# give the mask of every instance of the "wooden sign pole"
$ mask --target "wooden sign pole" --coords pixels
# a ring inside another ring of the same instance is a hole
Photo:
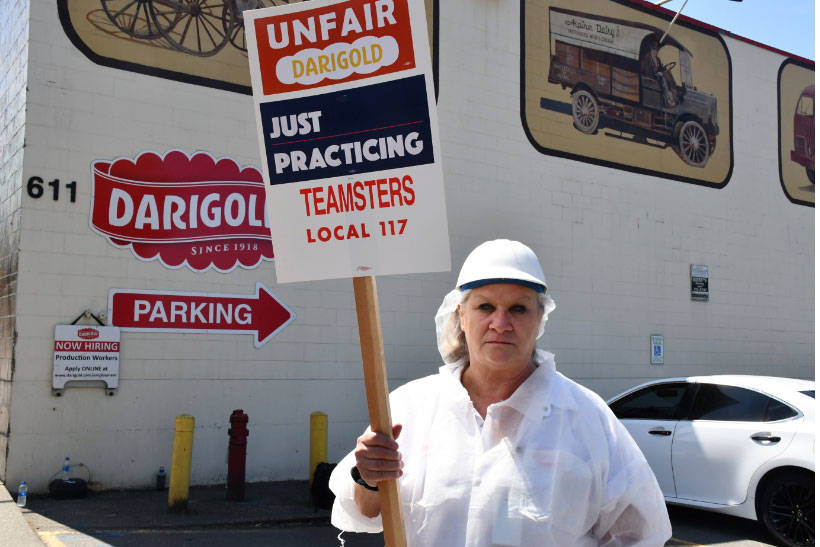
[[[356,306],[363,365],[364,379],[370,422],[372,430],[392,437],[392,422],[388,398],[388,389],[382,336],[375,279],[373,276],[353,277],[354,294]],[[396,480],[378,482],[384,533],[385,547],[406,547],[406,541],[403,521],[399,499],[399,486]]]

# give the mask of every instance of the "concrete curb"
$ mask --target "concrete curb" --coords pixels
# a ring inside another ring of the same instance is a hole
[[[2,542],[6,545],[13,545],[16,547],[42,547],[44,544],[39,538],[26,521],[20,509],[4,484],[0,481],[0,530],[2,530]]]

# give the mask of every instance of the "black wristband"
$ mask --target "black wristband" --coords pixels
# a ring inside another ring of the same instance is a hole
[[[353,466],[350,472],[352,479],[358,484],[371,491],[378,491],[378,486],[372,486],[365,482],[356,466]]]

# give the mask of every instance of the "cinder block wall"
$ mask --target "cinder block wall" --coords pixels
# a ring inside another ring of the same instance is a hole
[[[9,0],[0,4],[0,67],[0,481],[5,478],[9,430],[10,426],[9,416],[14,368],[14,346],[16,326],[16,300],[20,227],[20,218],[26,98],[26,81],[28,64],[29,4],[26,0]]]
[[[89,228],[90,162],[151,151],[202,151],[259,166],[251,97],[95,65],[72,46],[61,28],[54,5],[38,1],[31,6],[25,161],[22,178],[77,180],[77,201],[22,198],[15,368],[6,482],[25,479],[41,492],[66,455],[88,467],[96,484],[104,488],[148,486],[158,466],[170,464],[174,417],[183,412],[196,416],[192,482],[216,483],[225,477],[228,418],[236,407],[249,413],[248,481],[307,478],[309,413],[319,410],[329,413],[329,457],[338,461],[367,422],[351,281],[277,285],[272,262],[250,270],[196,273],[139,260],[127,250],[116,248]],[[453,265],[458,265],[479,241],[502,236],[527,241],[541,257],[558,305],[540,345],[557,353],[559,370],[607,397],[648,378],[721,372],[813,377],[814,209],[789,203],[780,188],[777,168],[777,71],[783,56],[725,37],[732,60],[734,103],[734,171],[728,186],[719,190],[542,155],[526,139],[520,117],[519,3],[448,0],[440,5],[439,113]],[[50,395],[54,325],[69,322],[85,310],[104,312],[109,288],[249,294],[260,280],[296,313],[296,319],[259,350],[247,335],[122,333],[119,393],[110,398],[99,388],[68,388],[60,399]],[[436,371],[439,364],[432,318],[445,292],[453,286],[457,272],[379,278],[378,283],[388,371],[392,386]],[[711,298],[708,304],[689,300],[689,264],[709,265]],[[665,335],[666,365],[649,366],[649,334]]]

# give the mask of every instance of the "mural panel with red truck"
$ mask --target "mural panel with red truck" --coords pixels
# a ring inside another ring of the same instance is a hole
[[[812,185],[814,181],[814,99],[814,85],[805,88],[797,101],[794,114],[794,148],[791,152],[791,160],[806,168],[807,175]]]

